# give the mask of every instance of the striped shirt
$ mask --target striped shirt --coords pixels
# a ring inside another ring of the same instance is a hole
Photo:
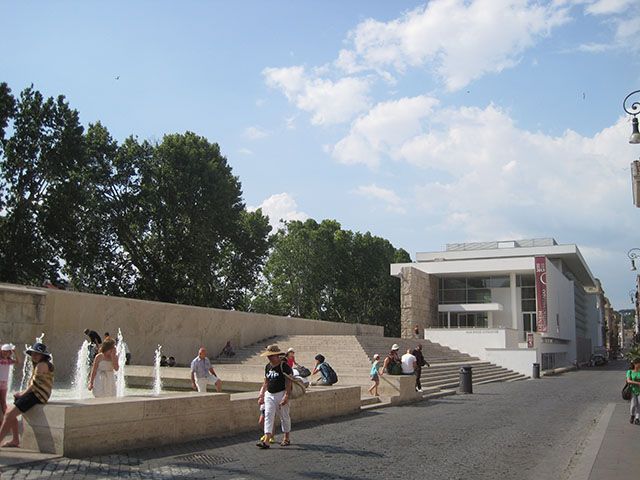
[[[53,374],[53,365],[49,362],[45,361],[48,367],[49,371],[45,373],[37,373],[37,369],[35,366],[30,381],[29,386],[34,394],[42,404],[46,404],[50,398],[53,386],[54,375]]]

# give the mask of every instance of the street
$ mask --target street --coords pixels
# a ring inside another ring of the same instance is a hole
[[[620,398],[620,390],[624,380],[624,363],[618,362],[607,367],[587,369],[541,379],[476,386],[473,395],[458,395],[411,405],[375,410],[331,422],[293,425],[292,446],[285,448],[274,445],[270,450],[260,451],[253,445],[259,434],[210,440],[167,448],[130,452],[126,455],[114,455],[81,460],[62,459],[3,472],[2,479],[79,478],[140,478],[167,479],[180,478],[271,479],[291,478],[316,479],[426,478],[431,479],[568,479],[573,467],[580,459],[577,454],[606,406],[611,403],[626,405]],[[109,435],[107,418],[103,434]],[[640,442],[640,426],[636,435]]]

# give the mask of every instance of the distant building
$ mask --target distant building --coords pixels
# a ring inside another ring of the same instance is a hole
[[[588,361],[595,350],[604,348],[606,327],[606,299],[600,283],[592,274],[577,246],[572,244],[559,245],[553,238],[495,242],[448,244],[445,251],[417,253],[417,262],[391,265],[391,274],[401,278],[401,336],[410,337],[416,324],[424,333],[425,338],[525,374],[530,375],[533,363],[540,363],[543,370]]]

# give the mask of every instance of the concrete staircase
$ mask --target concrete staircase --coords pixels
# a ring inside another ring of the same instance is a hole
[[[260,354],[268,344],[276,343],[284,352],[290,347],[295,349],[296,362],[312,370],[315,363],[314,356],[320,352],[338,373],[340,385],[360,385],[363,393],[363,409],[374,408],[392,404],[388,398],[370,397],[366,391],[370,385],[369,374],[372,356],[377,352],[383,360],[393,343],[398,343],[401,354],[421,343],[425,357],[432,367],[423,367],[421,378],[424,398],[433,398],[454,394],[459,384],[459,370],[462,365],[472,365],[474,385],[495,382],[522,380],[525,376],[441,345],[426,340],[406,339],[370,336],[336,335],[294,335],[268,338],[237,350],[234,357],[214,359],[214,364],[227,374],[241,374],[245,376],[250,372],[251,377],[261,377],[266,360]]]

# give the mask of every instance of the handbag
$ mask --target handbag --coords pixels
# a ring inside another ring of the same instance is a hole
[[[624,384],[622,391],[622,396],[623,400],[630,401],[632,397],[631,384],[627,383]]]
[[[307,368],[301,365],[297,365],[297,369],[299,374],[299,376],[304,378],[309,376],[311,375],[311,371]]]
[[[291,381],[291,391],[289,395],[291,399],[296,399],[302,397],[306,392],[306,387],[302,380],[288,374],[283,371],[284,376]]]

